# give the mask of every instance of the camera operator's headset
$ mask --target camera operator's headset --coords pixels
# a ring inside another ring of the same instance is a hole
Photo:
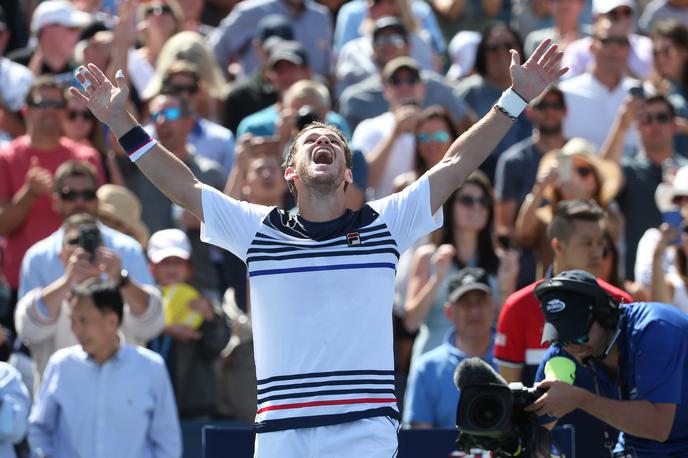
[[[622,302],[616,300],[600,286],[595,277],[587,272],[582,270],[569,270],[561,273],[537,285],[534,291],[535,296],[541,301],[543,296],[560,292],[565,292],[577,294],[593,299],[593,319],[599,323],[603,328],[613,330],[618,330],[621,315],[623,314]]]

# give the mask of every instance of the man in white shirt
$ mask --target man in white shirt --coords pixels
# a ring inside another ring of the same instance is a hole
[[[296,136],[284,165],[284,176],[297,202],[298,211],[291,213],[234,200],[199,182],[171,153],[152,141],[126,110],[128,89],[121,71],[115,87],[95,65],[81,69],[80,78],[86,92],[71,91],[116,133],[123,148],[152,182],[203,222],[201,237],[205,241],[226,248],[246,262],[251,286],[251,305],[258,390],[256,456],[303,457],[336,453],[340,456],[390,457],[396,453],[399,415],[394,394],[394,372],[391,319],[395,271],[400,252],[441,224],[441,208],[446,199],[491,152],[529,101],[567,70],[559,68],[561,53],[546,40],[523,66],[517,52],[512,50],[511,72],[513,85],[483,119],[451,145],[443,160],[402,192],[367,204],[356,213],[346,208],[345,189],[352,180],[350,147],[340,132],[324,124],[310,124]]]

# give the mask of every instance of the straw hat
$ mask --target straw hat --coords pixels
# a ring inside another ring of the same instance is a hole
[[[141,207],[140,202],[136,195],[126,188],[117,185],[107,184],[100,187],[97,192],[98,202],[98,210],[99,216],[108,218],[115,221],[125,227],[142,246],[146,245],[149,235],[149,231],[141,219]]]
[[[671,184],[666,183],[662,183],[657,186],[655,193],[655,199],[658,209],[662,212],[668,211],[677,207],[673,202],[673,199],[677,196],[688,196],[688,166],[683,166],[676,173]]]
[[[600,203],[603,207],[609,204],[616,196],[621,188],[623,177],[621,169],[615,162],[603,159],[596,155],[596,148],[593,144],[582,138],[572,138],[560,149],[556,149],[549,152],[544,155],[541,160],[538,167],[538,176],[542,170],[550,167],[554,163],[562,156],[569,157],[577,157],[582,159],[590,165],[597,177],[597,180],[601,187],[599,194],[600,198]],[[548,185],[544,191],[544,195],[547,200],[551,202],[555,201],[555,185]]]

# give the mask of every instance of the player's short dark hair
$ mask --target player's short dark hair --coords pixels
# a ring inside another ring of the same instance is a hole
[[[115,313],[118,319],[118,323],[121,324],[123,316],[124,301],[118,287],[114,282],[96,277],[85,280],[72,288],[71,293],[72,298],[78,300],[86,298],[90,298],[97,309],[103,314],[109,312]]]
[[[282,165],[282,170],[286,172],[286,168],[294,165],[294,157],[297,150],[296,146],[300,138],[308,131],[317,128],[324,128],[329,130],[337,136],[342,142],[345,154],[346,167],[350,169],[352,168],[352,153],[345,135],[342,131],[335,126],[316,121],[305,126],[293,139],[289,147],[287,155]],[[292,180],[287,182],[288,188],[295,200],[297,197],[297,192]],[[345,183],[345,189],[348,184],[349,183]]]
[[[573,234],[576,230],[574,223],[578,221],[599,222],[603,220],[605,216],[605,212],[595,200],[567,200],[559,203],[556,208],[555,213],[548,228],[548,236],[550,240],[556,238],[561,241],[567,241]]]

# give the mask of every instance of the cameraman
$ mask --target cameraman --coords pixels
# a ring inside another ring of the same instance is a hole
[[[537,386],[547,392],[526,409],[541,415],[548,415],[555,420],[576,409],[580,409],[621,431],[614,450],[620,457],[688,456],[688,405],[683,397],[688,395],[688,316],[673,306],[659,303],[640,303],[620,304],[605,291],[591,274],[579,270],[563,272],[538,286],[535,291],[545,315],[545,323],[542,340],[563,349],[580,363],[592,366],[595,390],[600,394],[556,380],[545,380]],[[612,399],[598,388],[613,382],[621,400]]]

